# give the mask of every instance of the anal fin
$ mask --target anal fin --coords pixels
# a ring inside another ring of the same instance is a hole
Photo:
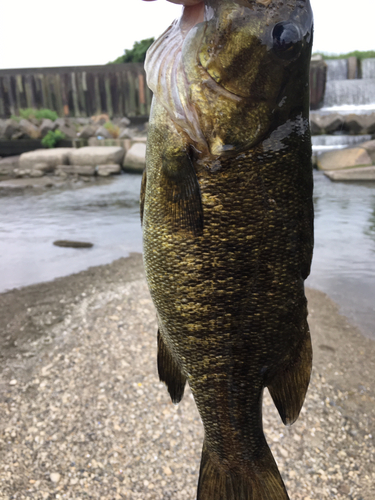
[[[166,384],[173,403],[176,404],[180,402],[183,396],[186,381],[186,377],[182,373],[180,368],[173,358],[158,329],[158,346],[157,363],[159,376],[160,380]]]
[[[284,425],[291,425],[297,420],[304,401],[310,380],[312,365],[312,350],[310,334],[308,332],[296,359],[277,373],[267,387],[277,408]]]

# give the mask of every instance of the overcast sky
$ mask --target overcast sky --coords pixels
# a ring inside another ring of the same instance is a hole
[[[180,12],[181,7],[162,0],[151,2],[144,2],[140,0],[111,0],[107,2],[95,2],[87,0],[65,0],[61,2],[48,0],[0,0],[0,69],[11,68],[64,66],[105,64],[123,54],[125,48],[132,48],[134,42],[160,34]],[[314,51],[323,51],[329,53],[343,53],[355,50],[375,50],[374,24],[375,20],[375,0],[358,0],[351,2],[344,0],[311,0],[315,21],[315,32]]]

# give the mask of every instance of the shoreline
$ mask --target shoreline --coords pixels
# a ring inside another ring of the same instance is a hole
[[[0,293],[0,321],[3,326],[0,342],[1,375],[0,383],[0,492],[3,498],[60,498],[141,499],[193,499],[196,491],[203,432],[189,389],[178,407],[170,403],[166,389],[158,380],[156,370],[156,326],[155,313],[145,282],[141,254],[133,254],[110,264],[99,266],[48,282]],[[375,411],[375,342],[365,337],[339,313],[339,307],[322,292],[308,288],[309,318],[314,350],[314,368],[309,392],[299,420],[290,429],[283,426],[267,393],[264,402],[264,427],[267,438],[286,484],[291,500],[308,500],[328,498],[372,500],[375,475],[370,465],[374,463]]]

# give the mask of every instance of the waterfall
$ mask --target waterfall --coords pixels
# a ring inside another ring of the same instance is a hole
[[[355,56],[347,59],[326,60],[327,68],[327,74],[323,104],[319,111],[320,116],[328,115],[334,112],[338,113],[341,117],[341,121],[344,121],[344,116],[348,114],[363,115],[372,115],[367,119],[360,121],[361,125],[355,124],[351,125],[349,120],[344,129],[353,134],[358,134],[359,131],[372,133],[374,129],[372,125],[364,125],[375,117],[375,58],[369,58],[361,61],[361,72],[362,78],[353,78],[356,74],[355,68],[358,68]],[[314,145],[315,148],[337,148],[354,144],[353,139],[344,142],[341,135],[341,139],[327,139],[328,142],[320,142]],[[328,129],[331,133],[338,130],[339,127],[334,126]],[[319,133],[319,126],[322,132],[323,128],[316,122],[317,129],[314,133]],[[349,66],[351,67],[350,80],[348,76]],[[363,135],[360,140],[365,140]],[[322,137],[319,141],[325,141]]]
[[[375,108],[375,78],[371,79],[341,80],[327,80],[324,101],[324,108],[348,105],[354,105],[358,106],[371,105]]]
[[[365,79],[375,78],[375,58],[367,58],[369,59],[364,59],[362,62],[362,78]]]
[[[352,146],[371,140],[372,135],[319,135],[312,137],[312,145],[314,150],[324,150],[325,148],[330,149],[340,148],[348,146]]]
[[[346,80],[348,73],[348,59],[335,59],[333,60],[326,60],[327,68],[327,82],[333,80]]]

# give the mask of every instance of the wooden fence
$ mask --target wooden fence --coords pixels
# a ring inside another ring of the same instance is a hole
[[[126,116],[132,117],[149,115],[152,95],[146,84],[145,72],[142,64],[130,63],[128,64],[113,64],[101,66],[64,67],[0,70],[0,118],[7,118],[19,114],[19,109],[26,108],[46,108],[56,111],[61,116],[88,117],[94,115],[106,113],[112,118]]]
[[[12,114],[18,115],[21,108],[46,108],[56,111],[61,116],[87,117],[105,113],[111,118],[124,116],[133,117],[140,116],[144,117],[149,115],[152,95],[147,86],[143,64],[130,63],[98,66],[66,67],[0,70],[0,118],[9,118]],[[310,87],[311,109],[318,109],[323,101],[326,77],[326,64],[322,61],[312,61],[310,72]]]

